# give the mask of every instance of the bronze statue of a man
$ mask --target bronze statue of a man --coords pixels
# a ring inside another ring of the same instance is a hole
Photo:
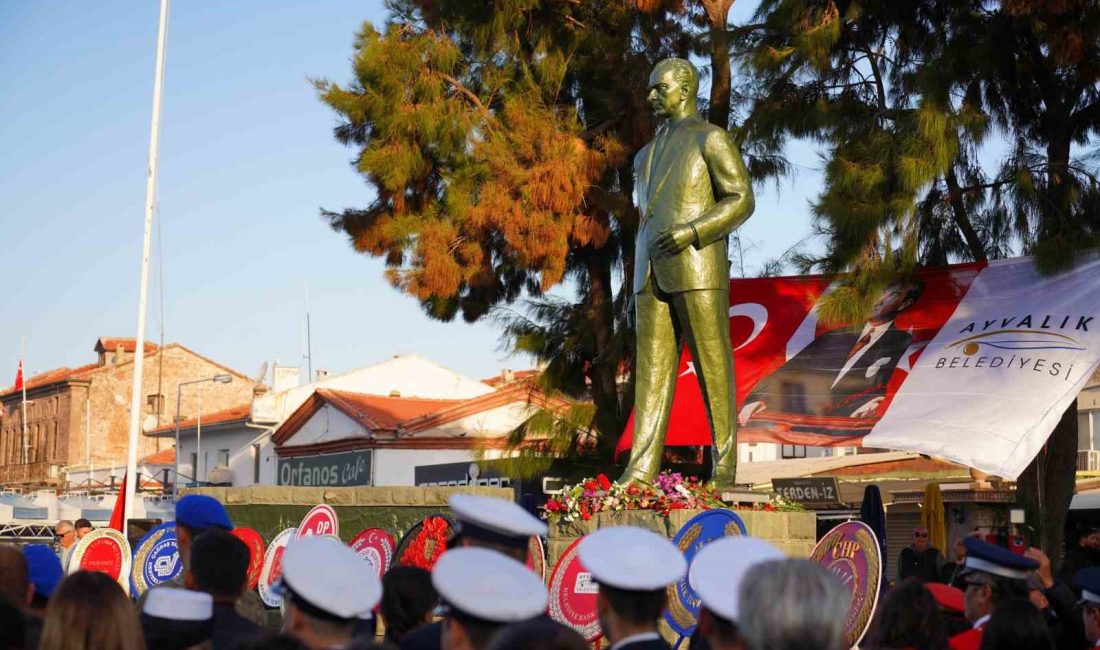
[[[693,65],[684,59],[671,58],[660,61],[650,74],[647,101],[661,124],[654,139],[642,148],[634,158],[635,192],[641,216],[636,242],[633,291],[637,326],[637,359],[634,436],[630,459],[622,480],[650,481],[659,473],[675,383],[681,340],[688,344],[707,410],[712,436],[712,478],[721,489],[733,486],[736,468],[734,371],[728,324],[729,298],[729,265],[726,237],[754,212],[754,199],[745,164],[726,130],[702,120],[697,109],[698,74]]]

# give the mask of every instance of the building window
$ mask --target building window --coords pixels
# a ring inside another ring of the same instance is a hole
[[[146,413],[152,415],[163,415],[164,411],[164,396],[160,394],[155,394],[153,395],[148,395],[146,403]]]
[[[808,413],[809,409],[806,400],[806,392],[805,385],[801,382],[793,382],[785,381],[781,383],[781,406],[783,411],[787,413]]]
[[[191,480],[197,482],[198,478],[198,457],[197,453],[190,453],[190,464]]]
[[[1090,427],[1093,445],[1091,449],[1100,449],[1100,446],[1097,446],[1100,441],[1100,410],[1087,412],[1087,417],[1089,418],[1091,426]]]
[[[217,461],[216,466],[229,467],[229,463],[230,451],[227,449],[219,449],[217,453]]]
[[[781,446],[781,456],[783,459],[806,458],[806,445],[789,445],[785,444]]]
[[[260,468],[261,446],[258,444],[252,444],[251,446],[253,461],[253,483],[258,484],[260,483]]]

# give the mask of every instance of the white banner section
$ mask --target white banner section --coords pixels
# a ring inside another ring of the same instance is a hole
[[[921,354],[880,421],[862,442],[864,446],[914,451],[958,462],[1008,479],[1016,479],[1042,447],[1062,415],[1100,364],[1100,257],[1090,256],[1069,272],[1051,277],[1040,277],[1029,258],[991,262],[974,281],[953,314]]]

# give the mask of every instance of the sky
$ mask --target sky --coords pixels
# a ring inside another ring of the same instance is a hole
[[[353,34],[365,20],[381,26],[386,16],[382,0],[240,0],[225,2],[181,1],[171,5],[160,139],[157,219],[162,257],[155,236],[146,339],[177,342],[250,376],[265,362],[305,366],[305,312],[310,313],[313,368],[341,372],[403,354],[416,353],[470,377],[483,378],[532,365],[529,359],[507,355],[492,324],[440,323],[425,316],[416,302],[385,283],[382,262],[358,254],[319,217],[320,210],[367,205],[373,193],[348,164],[355,153],[333,140],[334,114],[318,100],[309,78],[350,81]],[[0,325],[0,386],[14,379],[24,336],[27,375],[57,367],[89,364],[98,336],[135,336],[158,13],[154,0],[52,0],[48,2],[0,2],[0,145],[0,215],[3,237],[0,271],[4,307]],[[748,269],[780,254],[809,232],[809,192],[819,185],[819,160],[806,146],[792,156],[798,173],[780,184],[757,187],[757,211],[742,230]],[[738,2],[732,19],[743,20],[755,3]],[[163,293],[156,276],[163,267]]]

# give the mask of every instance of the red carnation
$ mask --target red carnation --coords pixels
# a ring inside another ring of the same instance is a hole
[[[597,475],[597,478],[600,488],[605,491],[609,490],[611,487],[611,482],[605,474],[601,473]]]
[[[593,492],[598,489],[598,483],[594,480],[590,479],[583,482],[583,487],[585,491]]]

